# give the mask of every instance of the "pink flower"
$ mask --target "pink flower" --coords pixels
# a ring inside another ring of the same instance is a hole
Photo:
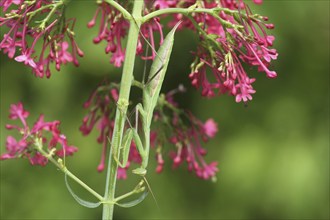
[[[20,101],[17,105],[13,104],[10,107],[10,113],[9,118],[13,120],[20,119],[21,122],[24,126],[24,128],[20,128],[16,126],[14,126],[8,129],[14,128],[17,128],[21,133],[22,131],[24,132],[28,129],[26,120],[25,119],[29,116],[29,112],[25,111],[21,102]]]
[[[208,119],[204,124],[205,133],[208,137],[213,138],[216,134],[218,131],[217,123],[212,119]]]
[[[174,0],[155,0],[153,4],[154,8],[158,10],[158,9],[162,9],[166,8],[173,7],[175,6],[177,2]]]
[[[111,91],[111,95],[113,99],[113,100],[117,102],[119,97],[118,90],[116,89],[111,89],[110,93]]]
[[[127,175],[126,168],[124,168],[118,167],[117,174],[117,178],[120,179],[127,179]]]
[[[47,122],[44,121],[44,116],[45,115],[41,114],[38,119],[37,121],[32,128],[31,131],[32,134],[36,134],[42,130],[50,131],[55,127],[59,126],[60,122],[59,121]]]
[[[212,162],[209,164],[205,165],[202,167],[198,167],[194,168],[198,171],[196,171],[198,177],[199,177],[206,180],[212,178],[214,178],[217,172],[219,171],[217,167],[218,163],[216,162]]]
[[[24,62],[25,65],[28,65],[33,68],[36,68],[36,64],[30,56],[29,54],[23,54],[21,55],[16,57],[15,60],[18,62]]]
[[[247,100],[252,100],[252,98],[251,94],[253,94],[256,92],[251,85],[255,80],[256,79],[250,79],[247,77],[243,78],[241,83],[236,85],[236,92],[237,90],[236,97],[236,102],[241,102],[242,100],[245,102],[249,101]]]
[[[77,152],[78,149],[74,146],[69,146],[66,139],[65,135],[61,134],[57,136],[54,135],[55,139],[54,137],[55,140],[54,140],[56,144],[59,143],[62,147],[55,153],[60,157],[69,156],[73,155],[73,153]]]
[[[25,119],[29,116],[29,112],[27,112],[24,108],[22,103],[20,101],[17,105],[13,104],[10,107],[10,113],[9,118],[13,120],[18,119],[20,119],[24,125],[25,122]]]
[[[7,139],[6,143],[6,147],[7,153],[1,155],[0,159],[2,160],[15,158],[23,153],[27,146],[27,144],[25,140],[20,140],[18,143],[15,138],[11,136],[8,136]]]
[[[164,163],[165,163],[163,159],[162,154],[158,153],[157,156],[157,164],[156,171],[157,173],[161,173],[163,171]]]
[[[15,40],[11,38],[9,34],[4,34],[4,37],[0,44],[0,51],[2,48],[5,54],[7,53],[9,58],[12,59],[14,57],[16,49],[16,47],[20,47],[22,46],[22,42],[18,40],[16,42]]]
[[[262,4],[263,2],[263,0],[254,0],[252,1],[256,4]]]
[[[67,50],[69,47],[69,46],[68,42],[62,42],[58,44],[58,48],[57,55],[55,57],[56,65],[56,69],[59,70],[60,70],[60,66],[61,64],[65,64],[73,61],[73,57],[72,56]]]
[[[3,0],[0,2],[0,6],[4,7],[3,8],[3,12],[7,11],[8,8],[13,4],[17,5],[21,4],[23,0]]]
[[[35,153],[33,156],[29,155],[28,156],[31,164],[33,165],[37,165],[44,166],[48,163],[48,159],[41,154],[42,153],[36,152]]]
[[[115,67],[121,67],[122,63],[124,62],[125,54],[121,47],[118,47],[116,51],[117,52],[114,52],[110,60],[110,63],[113,63]]]

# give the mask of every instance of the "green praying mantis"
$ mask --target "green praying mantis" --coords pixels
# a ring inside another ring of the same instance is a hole
[[[159,49],[156,53],[156,57],[152,64],[148,78],[147,83],[143,83],[141,87],[143,89],[142,102],[135,106],[137,119],[140,115],[142,124],[142,139],[137,130],[138,119],[136,121],[135,129],[131,126],[126,130],[122,139],[120,148],[117,150],[121,151],[122,161],[118,158],[116,156],[118,152],[113,152],[114,159],[120,167],[125,168],[127,164],[130,150],[131,142],[134,141],[142,160],[140,167],[133,170],[132,172],[142,177],[147,184],[150,191],[150,187],[145,177],[147,172],[146,168],[148,164],[148,160],[150,145],[150,128],[154,110],[157,104],[161,88],[163,83],[170,58],[174,41],[174,35],[177,28],[181,22],[178,22],[175,26],[167,35]],[[121,114],[122,119],[128,116]]]

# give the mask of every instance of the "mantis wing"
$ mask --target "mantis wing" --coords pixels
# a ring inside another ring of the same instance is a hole
[[[178,22],[172,30],[167,35],[157,53],[157,55],[152,65],[148,78],[148,83],[147,83],[143,93],[143,104],[149,126],[150,126],[151,120],[153,113],[153,111],[157,103],[159,95],[165,75],[169,62],[173,46],[174,40],[174,35],[177,28],[182,22]]]

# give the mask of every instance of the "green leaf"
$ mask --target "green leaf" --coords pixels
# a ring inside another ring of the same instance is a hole
[[[68,190],[74,199],[81,205],[88,208],[96,208],[102,203],[100,202],[95,202],[97,203],[87,201],[82,199],[77,195],[73,192],[72,188],[71,188],[67,179],[67,174],[65,174],[65,183]]]
[[[140,203],[145,199],[148,194],[148,191],[145,191],[139,198],[130,202],[124,203],[116,203],[116,205],[117,205],[124,208],[129,208],[135,206]]]

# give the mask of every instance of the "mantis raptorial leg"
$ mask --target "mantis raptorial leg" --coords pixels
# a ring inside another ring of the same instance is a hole
[[[143,161],[145,157],[145,150],[143,147],[143,145],[139,135],[137,131],[137,127],[133,128],[128,119],[125,115],[122,115],[122,117],[126,117],[130,125],[130,126],[125,132],[122,141],[122,145],[121,145],[119,150],[123,149],[122,150],[122,162],[114,155],[117,155],[115,151],[113,154],[115,159],[117,163],[120,167],[125,168],[127,165],[129,155],[130,147],[132,140],[134,141]],[[138,104],[136,107],[137,115],[139,111],[141,114],[145,114],[143,112],[143,108],[141,104]]]
[[[146,162],[145,164],[146,159],[148,156],[146,153],[146,149],[144,149],[142,142],[139,135],[137,131],[138,124],[138,120],[139,112],[144,118],[144,112],[143,108],[141,104],[138,104],[135,109],[136,115],[136,126],[137,127],[133,128],[126,115],[126,118],[128,122],[130,127],[126,130],[122,140],[122,146],[119,148],[123,149],[122,153],[122,157],[123,161],[121,163],[119,159],[115,157],[116,153],[114,151],[114,158],[117,163],[120,167],[124,168],[127,166],[131,143],[132,139],[135,143],[137,148],[142,159],[142,163],[141,167],[134,169],[132,172],[142,177],[148,188],[155,202],[158,209],[160,209],[156,198],[146,177],[145,176],[147,172],[146,168],[147,164]],[[143,193],[142,197],[144,198],[145,196]],[[125,117],[124,114],[123,117]]]
[[[143,115],[144,115],[144,111],[142,105],[140,104],[139,103],[136,107],[136,126],[134,129],[129,122],[131,128],[128,128],[125,132],[122,142],[122,146],[121,148],[123,149],[122,154],[123,161],[121,163],[118,158],[114,158],[119,166],[123,168],[125,168],[127,165],[130,149],[132,139],[134,141],[138,150],[142,160],[142,164],[141,167],[134,169],[132,172],[142,177],[144,182],[146,183],[149,190],[158,208],[159,209],[160,209],[155,196],[150,186],[150,185],[145,176],[147,172],[146,167],[145,161],[148,156],[146,153],[146,149],[144,149],[142,142],[139,135],[137,131],[137,127],[138,117],[139,113]]]

